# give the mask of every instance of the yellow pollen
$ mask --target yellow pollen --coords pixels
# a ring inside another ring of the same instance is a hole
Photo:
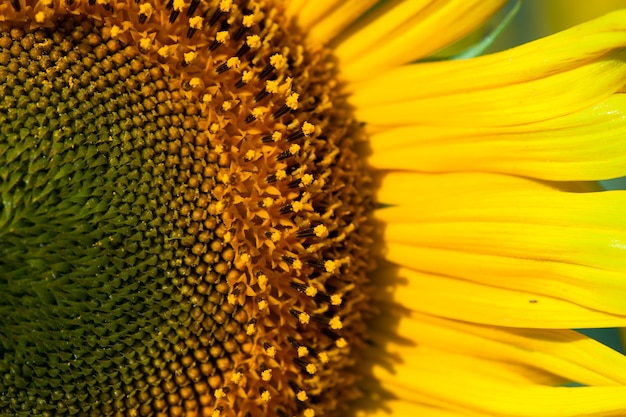
[[[228,42],[230,38],[230,33],[227,31],[218,31],[216,34],[216,41],[222,44],[224,44]]]
[[[272,140],[275,142],[276,142],[282,139],[282,133],[278,132],[273,132],[272,136]]]
[[[257,107],[252,110],[252,115],[257,119],[261,119],[266,112],[266,110],[265,108]]]
[[[301,324],[308,324],[310,321],[310,317],[308,313],[303,312],[298,315],[298,319]]]
[[[162,57],[165,58],[169,57],[172,53],[176,46],[174,45],[167,46],[167,45],[158,49],[157,53]]]
[[[196,88],[202,85],[202,83],[201,79],[197,77],[193,77],[189,82],[190,86],[194,88]]]
[[[304,136],[309,136],[314,133],[315,129],[314,125],[308,122],[304,122],[302,126],[302,132],[306,135]]]
[[[121,32],[121,28],[118,26],[117,25],[113,25],[111,28],[110,33],[112,38],[117,38]]]
[[[246,334],[250,336],[256,333],[256,326],[252,323],[250,324],[248,324],[246,328]]]
[[[266,355],[271,358],[275,358],[276,352],[276,350],[272,345],[265,350]]]
[[[151,4],[147,3],[142,3],[139,7],[140,14],[145,15],[148,17],[150,17],[153,11],[153,7]]]
[[[272,376],[272,371],[268,369],[265,370],[261,372],[261,379],[264,381],[268,382],[271,380]]]
[[[255,150],[251,149],[247,151],[244,157],[245,159],[249,161],[255,159],[257,153]]]
[[[292,267],[296,270],[298,270],[302,269],[303,264],[302,263],[300,260],[297,259],[293,261]]]
[[[278,169],[275,175],[278,181],[283,180],[287,177],[286,171],[281,169],[279,171]]]
[[[222,388],[218,388],[215,392],[214,395],[216,399],[220,399],[225,397],[226,395],[226,394]]]
[[[300,145],[296,144],[291,144],[289,148],[289,152],[293,155],[295,155],[299,152],[301,148]]]
[[[269,391],[263,391],[261,395],[261,399],[265,402],[269,402],[271,398]]]
[[[331,296],[331,304],[336,306],[341,305],[342,301],[342,297],[336,294],[335,294]]]
[[[313,409],[309,408],[307,409],[305,409],[303,413],[304,417],[315,417],[315,411]]]
[[[260,310],[264,310],[268,308],[268,302],[265,300],[260,300],[258,303],[258,309]]]
[[[143,38],[139,40],[139,45],[142,50],[146,51],[150,49],[152,45],[152,40],[149,38]]]
[[[296,201],[292,203],[292,210],[296,213],[297,213],[303,209],[304,205],[303,203],[299,201]]]
[[[227,111],[231,109],[232,107],[232,105],[230,101],[224,101],[224,103],[222,105],[222,110]]]
[[[308,355],[309,353],[309,349],[303,346],[299,346],[297,351],[298,357],[304,357]]]
[[[287,61],[285,57],[283,55],[279,54],[275,54],[270,57],[270,64],[277,70],[281,70],[287,65]]]
[[[273,206],[274,205],[274,201],[271,197],[267,197],[263,199],[263,203],[264,207],[268,208]]]
[[[243,20],[242,22],[245,27],[252,27],[255,23],[255,16],[251,14],[252,15],[247,15],[243,16]]]
[[[263,275],[259,275],[257,279],[258,284],[262,291],[265,291],[267,286],[268,280],[267,276]]]
[[[306,371],[310,374],[312,375],[316,373],[317,371],[317,367],[313,364],[309,364],[307,365],[306,366]]]
[[[293,110],[295,110],[298,108],[298,104],[299,94],[294,92],[295,93],[290,94],[286,100],[286,105]]]
[[[221,415],[221,411],[218,409],[217,409],[212,412],[211,417],[220,417]]]
[[[324,264],[324,269],[325,267],[326,272],[330,273],[334,273],[335,272],[337,268],[337,264],[335,261],[331,260],[327,260]]]
[[[242,382],[244,376],[242,372],[236,372],[231,375],[231,382],[238,385],[239,384]]]
[[[237,298],[233,293],[229,294],[227,300],[229,304],[234,305],[237,303]]]
[[[260,37],[257,35],[250,35],[252,36],[247,36],[246,41],[246,43],[252,50],[260,48],[262,44],[261,41]]]
[[[306,295],[310,297],[314,297],[318,292],[317,288],[316,288],[312,286],[308,286],[305,291]]]
[[[324,364],[327,364],[329,361],[329,357],[327,353],[325,352],[320,352],[318,356],[319,360]]]
[[[229,12],[232,6],[232,0],[222,0],[220,3],[220,4],[219,8],[221,12]]]
[[[174,0],[173,5],[174,10],[181,12],[183,9],[185,5],[185,0]]]
[[[190,64],[191,63],[197,58],[198,54],[197,52],[191,51],[192,52],[185,53],[184,56],[184,61],[186,64]]]
[[[205,103],[209,103],[212,101],[213,97],[211,94],[204,94],[202,98],[202,101]],[[213,124],[210,128],[210,131],[214,130],[213,129],[212,130]],[[216,132],[211,132],[214,133]]]
[[[47,16],[46,15],[44,12],[40,11],[41,12],[36,13],[35,17],[35,21],[38,23],[42,23],[45,22]]]
[[[239,58],[235,57],[232,57],[228,59],[226,63],[229,69],[230,68],[238,68],[241,62]]]
[[[300,401],[303,402],[308,400],[308,397],[305,391],[301,391],[296,394],[296,398]]]
[[[304,174],[301,180],[302,185],[307,186],[311,185],[313,183],[314,177],[310,174]]]
[[[329,324],[331,328],[331,329],[336,330],[342,329],[343,326],[341,320],[338,318],[340,317],[335,316],[330,320]]]
[[[282,237],[282,235],[280,231],[276,230],[277,231],[272,232],[270,236],[271,241],[277,243]]]
[[[266,83],[266,87],[265,87],[268,92],[273,94],[278,92],[279,82],[276,80],[268,80]]]
[[[242,80],[244,83],[248,83],[249,81],[253,79],[254,75],[255,74],[251,71],[247,70],[243,72],[242,76]]]
[[[189,19],[189,24],[191,28],[196,29],[201,29],[203,24],[203,18],[200,16],[194,16]]]
[[[347,347],[348,343],[347,342],[344,338],[338,338],[335,343],[338,348],[343,348]]]
[[[328,236],[328,230],[325,225],[320,224],[313,229],[315,235],[320,238]]]

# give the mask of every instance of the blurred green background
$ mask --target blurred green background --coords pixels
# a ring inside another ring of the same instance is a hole
[[[491,49],[492,51],[499,50],[540,38],[600,16],[621,8],[626,8],[626,0],[522,0],[521,8],[510,25],[505,30]]]

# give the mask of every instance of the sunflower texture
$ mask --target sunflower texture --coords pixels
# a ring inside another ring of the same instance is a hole
[[[626,357],[572,329],[626,326],[625,192],[599,190],[594,181],[626,175],[626,99],[620,94],[626,81],[626,12],[618,12],[542,40],[500,53],[466,60],[428,60],[430,56],[476,30],[504,6],[501,0],[358,1],[194,0],[10,0],[0,4],[0,416],[117,416],[300,417],[329,416],[626,416]]]

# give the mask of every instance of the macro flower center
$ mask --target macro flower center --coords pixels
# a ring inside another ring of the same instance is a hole
[[[0,409],[26,415],[309,416],[338,414],[345,401],[356,397],[356,362],[365,338],[364,314],[368,308],[366,271],[370,268],[371,226],[367,220],[372,208],[371,181],[358,150],[362,143],[359,128],[341,90],[331,52],[308,44],[295,23],[285,19],[280,1],[139,1],[15,0],[0,6],[0,150],[0,353]]]

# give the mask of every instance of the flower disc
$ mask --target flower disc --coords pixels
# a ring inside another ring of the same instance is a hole
[[[359,156],[359,131],[337,83],[334,60],[328,51],[307,45],[296,25],[285,18],[279,1],[141,1],[15,0],[0,6],[0,144],[0,353],[0,410],[11,415],[84,415],[253,416],[330,415],[342,408],[338,401],[355,397],[355,355],[364,339],[363,313],[367,310],[366,272],[371,263],[366,255],[371,244],[368,217],[372,207],[370,178]]]

